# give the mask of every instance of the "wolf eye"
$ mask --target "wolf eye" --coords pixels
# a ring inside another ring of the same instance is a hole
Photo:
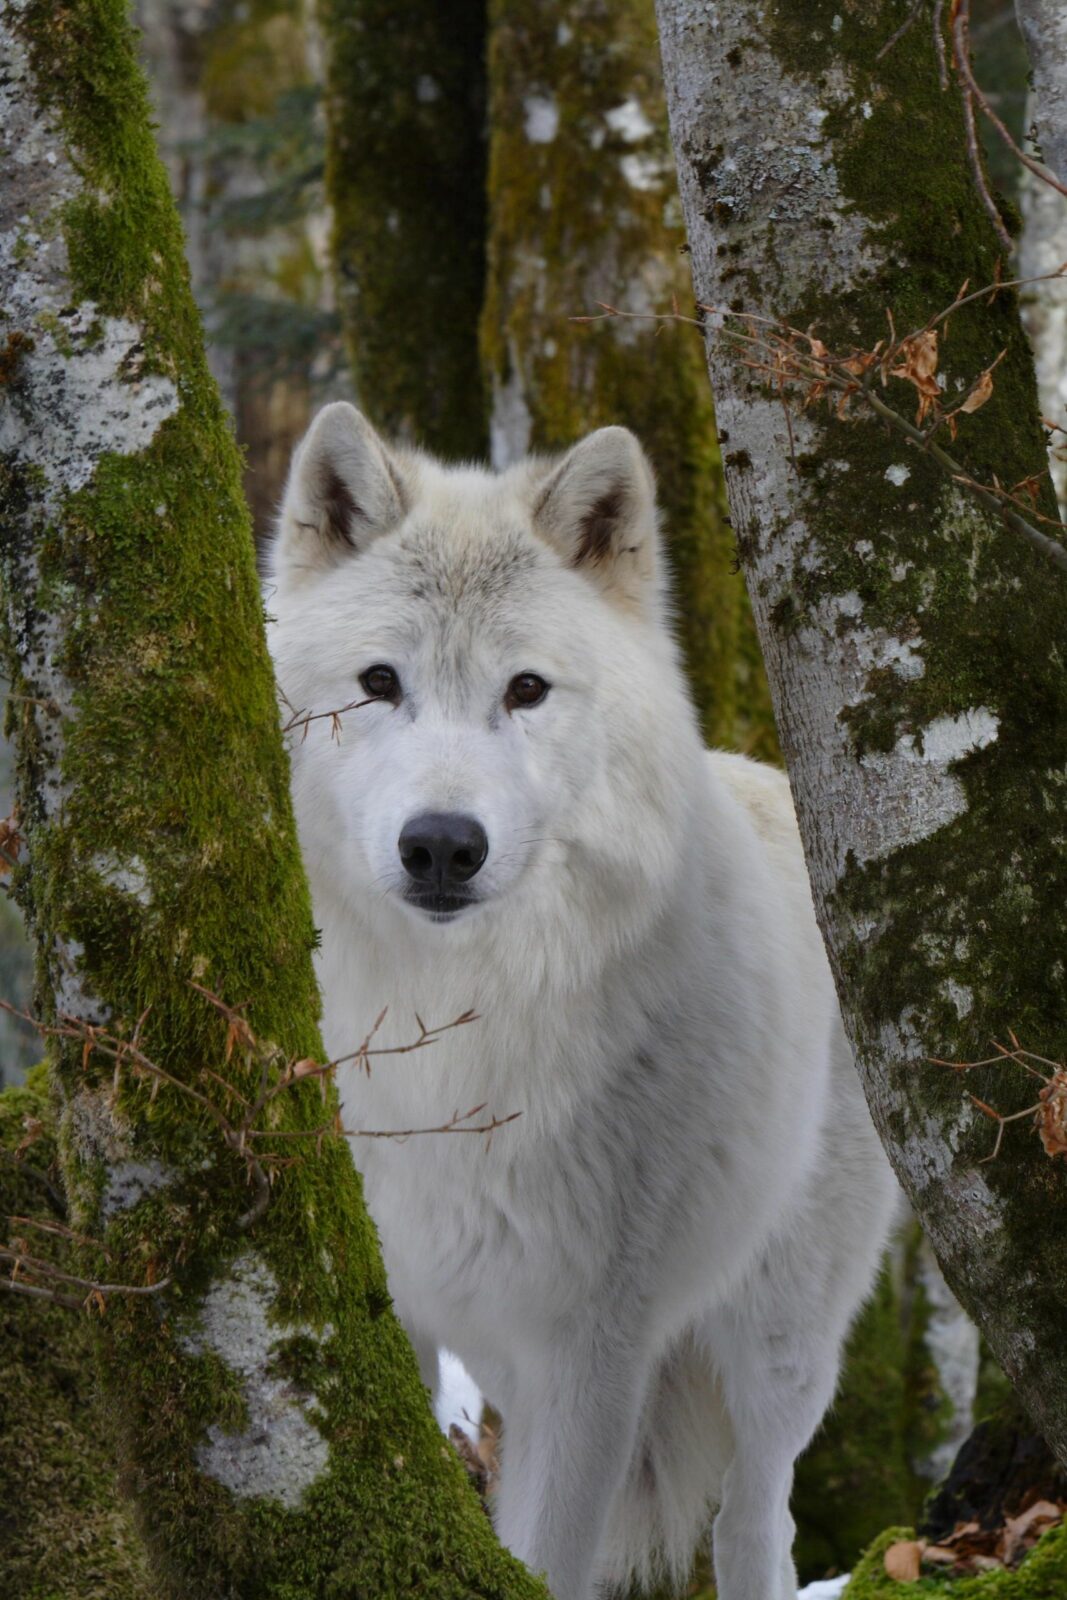
[[[376,664],[361,675],[359,681],[362,688],[370,698],[389,700],[396,703],[400,697],[400,684],[396,672],[388,665]]]
[[[548,693],[550,686],[544,679],[533,673],[521,673],[511,680],[505,698],[505,706],[509,711],[518,707],[531,707],[541,702]]]

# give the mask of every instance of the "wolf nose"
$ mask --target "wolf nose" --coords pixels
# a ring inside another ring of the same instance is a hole
[[[468,881],[481,869],[488,852],[488,840],[484,829],[475,818],[454,813],[423,813],[409,820],[400,834],[398,848],[404,867],[412,879],[441,889]]]

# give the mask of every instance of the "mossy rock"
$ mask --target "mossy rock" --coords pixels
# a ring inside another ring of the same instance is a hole
[[[884,1559],[886,1550],[895,1542],[914,1538],[913,1532],[906,1528],[888,1529],[875,1541],[862,1559],[844,1593],[844,1600],[1062,1600],[1067,1593],[1067,1522],[1046,1533],[1020,1567],[1014,1570],[1003,1569],[969,1577],[925,1576],[914,1582],[904,1583],[890,1578],[885,1571]]]

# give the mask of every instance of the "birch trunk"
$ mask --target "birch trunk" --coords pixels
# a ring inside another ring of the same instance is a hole
[[[1015,0],[1016,14],[1030,60],[1036,124],[1044,161],[1063,182],[1067,182],[1067,13],[1058,0]]]
[[[1036,130],[1041,156],[1063,182],[1067,182],[1067,10],[1053,0],[1016,0],[1016,13],[1031,64],[1032,89],[1028,105],[1027,126]],[[1022,293],[1023,313],[1034,350],[1043,416],[1062,430],[1067,430],[1067,276],[1027,286]],[[1021,175],[1021,196],[1024,225],[1019,241],[1019,276],[1032,278],[1059,271],[1067,262],[1067,198],[1026,170]],[[1062,517],[1067,517],[1067,431],[1058,431],[1050,438],[1050,465]]]
[[[693,297],[657,60],[653,0],[628,0],[608,8],[598,0],[555,0],[549,5],[494,0],[489,9],[489,271],[480,337],[492,401],[490,432],[493,463],[502,468],[531,450],[561,450],[596,426],[622,422],[637,431],[656,468],[673,573],[679,636],[707,740],[774,758],[777,748],[767,688],[728,517],[713,407],[699,348],[683,329],[622,320],[580,326],[571,319],[599,312],[601,302],[635,313],[663,310],[674,296],[688,309]]]
[[[814,897],[868,1098],[882,1138],[954,1290],[979,1324],[1054,1449],[1067,1460],[1067,1263],[1062,1247],[1067,1211],[1063,1159],[1047,1156],[1029,1119],[1008,1126],[998,1159],[988,1162],[995,1130],[966,1096],[967,1087],[1005,1113],[1026,1108],[1040,1086],[1010,1063],[961,1078],[929,1058],[980,1059],[1013,1028],[1027,1048],[1063,1061],[1067,1040],[1062,957],[1067,939],[1067,786],[1067,619],[1060,572],[941,473],[935,462],[854,406],[843,420],[823,405],[786,415],[778,395],[714,339],[708,352],[734,518],[803,833]],[[965,278],[975,287],[995,279],[998,249],[969,177],[958,98],[941,90],[928,29],[915,26],[878,58],[911,8],[901,0],[843,6],[824,0],[734,0],[729,6],[658,0],[665,77],[698,298],[814,328],[829,348],[874,346],[892,310],[898,330],[919,326],[951,303]],[[955,448],[968,470],[1010,485],[1037,473],[1043,511],[1054,511],[1030,356],[1013,299],[1004,293],[955,314],[941,357],[949,393],[960,392],[1004,349],[991,401],[963,423]],[[892,379],[884,398],[910,413],[915,391]]]
[[[145,91],[119,0],[6,0],[0,7],[0,129],[10,151],[0,207],[0,289],[6,313],[0,434],[4,646],[12,676],[26,858],[17,885],[37,945],[39,1009],[128,1035],[138,1026],[142,1049],[170,1079],[142,1078],[73,1040],[53,1050],[63,1168],[73,1226],[92,1239],[82,1270],[122,1284],[167,1286],[143,1297],[111,1296],[96,1328],[98,1367],[121,1462],[155,1566],[156,1593],[183,1598],[424,1594],[441,1597],[544,1595],[541,1587],[498,1547],[463,1472],[433,1423],[412,1355],[395,1320],[355,1170],[341,1141],[274,1144],[285,1155],[260,1216],[250,1215],[249,1167],[220,1136],[219,1120],[277,1071],[279,1057],[319,1055],[310,908],[299,860],[237,453],[205,361],[173,204],[152,142]],[[270,1135],[307,1134],[325,1115],[316,1087],[305,1082],[279,1096]],[[193,980],[236,1003],[262,1045],[237,1044]]]

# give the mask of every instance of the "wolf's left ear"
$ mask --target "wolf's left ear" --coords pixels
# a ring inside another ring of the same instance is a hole
[[[361,413],[348,403],[338,402],[323,407],[295,451],[283,501],[272,558],[275,578],[293,581],[325,569],[366,548],[377,537],[399,523],[407,509],[408,491],[400,464]]]
[[[654,481],[651,467],[636,437],[626,427],[610,426],[594,432],[569,451],[537,488],[533,511],[535,526],[568,560],[612,596],[637,604],[646,599],[655,581],[658,534]]]

